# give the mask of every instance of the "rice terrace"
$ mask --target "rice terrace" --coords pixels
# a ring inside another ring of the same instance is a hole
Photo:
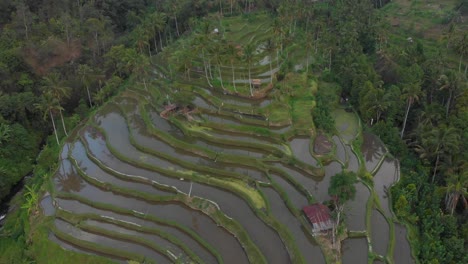
[[[213,70],[207,70],[207,60],[201,56],[181,55],[183,42],[153,57],[145,85],[136,82],[100,109],[84,124],[76,128],[61,151],[61,162],[53,181],[53,193],[41,202],[42,209],[55,218],[49,238],[67,249],[109,257],[117,261],[201,263],[321,263],[334,262],[336,246],[331,245],[331,230],[325,230],[314,235],[311,222],[304,215],[302,208],[309,205],[329,201],[328,189],[331,177],[343,170],[357,172],[361,177],[356,186],[356,198],[347,205],[346,230],[339,234],[345,263],[365,263],[370,255],[376,261],[409,261],[411,256],[404,228],[394,222],[386,191],[398,178],[398,163],[388,156],[384,145],[374,135],[363,133],[358,117],[336,101],[334,134],[318,134],[313,122],[314,94],[318,89],[333,89],[332,85],[307,78],[306,73],[290,73],[280,82],[272,83],[282,59],[266,46],[273,33],[272,25],[265,15],[252,23],[241,17],[224,18],[217,24],[210,24],[196,37],[210,39],[222,48],[230,45],[239,56],[250,56],[247,64],[239,59],[232,64],[211,60]],[[306,63],[304,51],[292,45],[288,51],[296,69],[302,69]],[[167,60],[177,60],[184,68],[182,72],[167,67]],[[406,250],[395,255],[395,245]],[[258,79],[259,83],[254,88],[249,79]]]
[[[151,263],[300,264],[373,264],[466,263],[468,163],[468,80],[468,2],[464,0],[425,1],[415,0],[325,0],[244,0],[187,0],[17,1],[13,4],[0,0],[0,264],[100,263],[147,264]]]

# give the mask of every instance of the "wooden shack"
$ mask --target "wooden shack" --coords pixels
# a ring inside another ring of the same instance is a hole
[[[316,235],[322,232],[329,230],[333,228],[333,221],[331,218],[330,211],[328,207],[320,203],[316,203],[308,206],[303,207],[303,211],[309,220],[312,225],[312,232],[315,236]]]

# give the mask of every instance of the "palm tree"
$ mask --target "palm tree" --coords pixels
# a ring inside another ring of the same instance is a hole
[[[416,83],[405,84],[403,88],[403,92],[402,96],[407,100],[407,104],[405,116],[400,136],[403,138],[408,116],[410,109],[414,102],[420,101],[419,100],[423,93],[420,82],[414,82]]]
[[[9,141],[11,135],[11,131],[12,131],[9,125],[5,123],[0,123],[0,145],[2,145],[4,143]]]
[[[226,54],[228,57],[231,65],[232,73],[232,81],[234,89],[234,90],[237,94],[236,84],[235,81],[235,77],[234,62],[238,60],[239,58],[239,51],[233,43],[229,43],[226,48]]]
[[[90,92],[89,89],[89,87],[92,81],[93,74],[93,70],[88,65],[84,64],[80,65],[78,67],[77,73],[82,83],[85,87],[87,92],[87,95],[90,107],[93,107],[93,105]]]
[[[160,50],[162,51],[163,47],[162,44],[162,40],[161,33],[164,29],[166,25],[166,22],[167,18],[165,13],[159,12],[154,12],[148,17],[148,21],[147,23],[150,28],[151,28],[152,32],[153,44],[155,48],[155,49],[157,53],[157,46],[156,35],[160,36],[159,37]]]
[[[468,34],[466,33],[463,35],[464,36],[459,38],[455,46],[455,48],[456,52],[460,55],[459,62],[459,72],[461,71],[461,67],[463,59],[467,54],[468,56]],[[468,66],[468,64],[466,64],[464,73],[466,77]]]
[[[132,73],[138,78],[141,78],[143,81],[143,85],[144,83],[145,90],[148,90],[146,82],[146,78],[147,78],[149,72],[148,71],[151,65],[149,59],[145,56],[140,54],[139,56],[131,58],[128,62],[128,67],[132,69]]]
[[[44,84],[42,88],[46,94],[50,94],[51,96],[57,100],[58,106],[60,105],[63,99],[71,97],[70,96],[71,88],[65,85],[60,76],[58,73],[54,72],[43,78]],[[58,108],[61,119],[62,124],[65,135],[68,136],[64,121],[62,112],[63,108],[59,107]]]
[[[60,145],[58,137],[55,123],[54,118],[53,111],[57,109],[57,108],[61,108],[58,102],[58,100],[49,93],[44,93],[42,99],[40,103],[35,104],[36,109],[37,109],[43,113],[43,118],[46,119],[48,114],[49,115],[53,126],[54,134],[56,139],[57,145]]]
[[[221,73],[221,63],[223,58],[224,52],[224,43],[223,43],[219,41],[215,41],[212,45],[212,52],[218,71],[219,77],[221,84],[222,89],[225,90],[225,88],[223,84],[222,74]]]
[[[446,109],[445,113],[447,119],[452,103],[452,101],[454,101],[466,91],[466,86],[467,88],[466,82],[462,81],[462,79],[461,74],[454,72],[456,71],[450,70],[446,75],[444,74],[439,77],[438,81],[439,87],[440,85],[439,90],[447,90],[449,94],[446,104]]]
[[[269,58],[270,74],[270,83],[274,82],[273,81],[273,75],[272,62],[273,58],[272,55],[275,50],[276,50],[276,46],[273,40],[271,39],[269,39],[266,44],[265,49],[268,54]]]
[[[460,199],[463,203],[466,209],[468,206],[468,202],[466,198],[468,195],[467,187],[468,189],[468,162],[464,161],[456,168],[450,168],[445,172],[448,176],[446,186],[441,188],[441,191],[445,192],[445,203],[446,209],[450,211],[452,215]]]
[[[252,85],[251,74],[251,65],[253,61],[255,49],[257,47],[251,43],[250,43],[246,45],[243,51],[243,55],[244,59],[248,66],[249,82],[250,94],[252,97],[253,95]]]
[[[434,182],[436,173],[437,173],[440,161],[440,157],[451,153],[455,153],[458,151],[460,143],[460,136],[456,128],[443,125],[439,127],[433,127],[425,133],[421,135],[420,142],[421,144],[416,147],[416,151],[420,153],[420,158],[430,159],[435,158],[435,163],[433,171],[432,179],[432,183]]]

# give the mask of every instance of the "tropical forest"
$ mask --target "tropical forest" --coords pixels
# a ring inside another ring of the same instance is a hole
[[[468,263],[468,0],[0,0],[0,264],[139,263],[314,264],[449,264]]]

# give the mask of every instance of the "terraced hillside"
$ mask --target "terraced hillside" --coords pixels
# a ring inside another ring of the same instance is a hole
[[[322,87],[302,73],[289,74],[283,82],[272,81],[269,75],[279,70],[268,63],[281,61],[263,48],[272,31],[267,19],[255,26],[238,17],[222,20],[224,37],[240,46],[255,45],[255,50],[250,71],[252,78],[263,79],[260,87],[254,88],[255,96],[249,95],[250,89],[245,65],[238,60],[233,73],[242,77],[230,79],[233,67],[211,64],[213,79],[209,75],[206,59],[200,56],[194,59],[190,72],[176,72],[163,62],[172,60],[170,49],[155,59],[153,80],[147,89],[136,84],[99,109],[88,122],[75,130],[63,148],[60,167],[54,179],[52,195],[41,202],[45,214],[56,217],[49,238],[67,249],[85,253],[103,255],[121,263],[130,260],[147,263],[330,263],[336,261],[325,239],[312,236],[311,226],[300,210],[309,203],[329,201],[328,188],[330,177],[344,169],[358,172],[363,178],[357,185],[357,198],[348,205],[346,223],[349,231],[343,245],[343,263],[365,263],[368,259],[390,263],[409,263],[411,258],[404,228],[394,224],[385,189],[398,179],[398,164],[389,158],[382,143],[371,135],[362,135],[359,121],[356,115],[337,107],[335,113],[336,135],[327,135],[316,132],[310,112],[315,105],[313,93]],[[297,60],[297,70],[301,68],[302,60]],[[215,77],[217,70],[222,78]]]

